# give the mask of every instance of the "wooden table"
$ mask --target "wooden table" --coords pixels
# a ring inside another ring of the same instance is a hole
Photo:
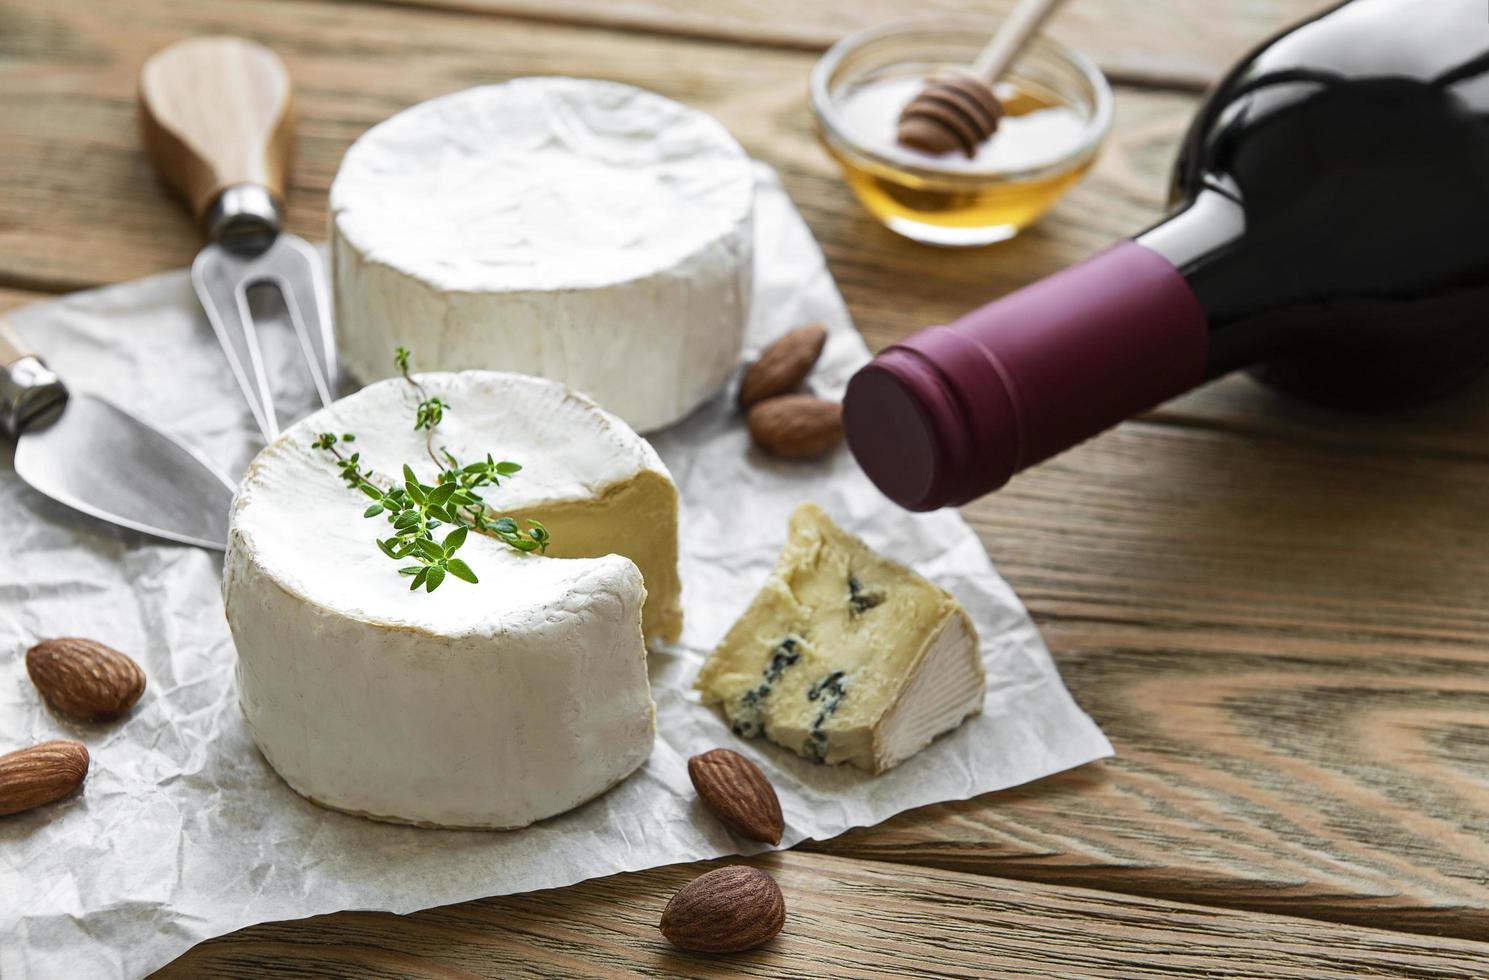
[[[703,975],[1059,975],[1064,976],[1469,977],[1489,974],[1489,798],[1489,386],[1410,416],[1346,418],[1291,403],[1234,377],[1157,410],[1029,472],[964,512],[1037,620],[1074,695],[1113,738],[1118,758],[1019,789],[905,814],[881,826],[754,861],[779,877],[791,909],[786,933],[765,948],[726,960],[677,954],[654,931],[665,897],[701,869],[681,866],[399,917],[355,912],[256,927],[197,947],[163,975],[509,976],[624,972]],[[1010,245],[957,254],[917,247],[882,230],[857,207],[812,136],[803,91],[816,52],[848,30],[902,14],[896,0],[392,0],[385,2],[302,0],[6,0],[0,14],[0,308],[186,265],[199,245],[187,220],[154,180],[134,127],[134,74],[149,53],[175,39],[208,31],[246,34],[280,51],[294,75],[303,114],[288,217],[292,231],[323,239],[327,190],[345,146],[371,124],[422,98],[523,73],[567,73],[614,78],[650,88],[715,113],[755,155],[775,165],[823,246],[859,328],[875,347],[1058,269],[1159,215],[1174,146],[1205,82],[1261,35],[1319,7],[1319,0],[1090,0],[1071,4],[1054,32],[1098,58],[1119,88],[1114,138],[1097,170],[1030,233]],[[918,10],[982,7],[993,1],[921,0]]]

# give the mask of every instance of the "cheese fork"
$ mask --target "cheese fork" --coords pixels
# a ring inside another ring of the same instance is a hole
[[[337,372],[330,306],[320,255],[307,241],[282,231],[284,188],[292,142],[293,116],[289,76],[281,60],[268,48],[234,37],[198,37],[174,44],[153,55],[141,70],[139,85],[143,137],[158,171],[185,201],[209,241],[192,263],[193,286],[266,443],[279,434],[279,425],[256,326],[248,306],[248,289],[269,285],[280,292],[320,401],[330,405]]]

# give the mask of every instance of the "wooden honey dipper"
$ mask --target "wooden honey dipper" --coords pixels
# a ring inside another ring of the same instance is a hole
[[[968,158],[974,157],[980,145],[994,134],[1004,111],[992,87],[1063,0],[1021,0],[968,70],[953,70],[931,78],[925,88],[903,109],[898,121],[897,138],[901,145],[932,155],[939,155],[960,148]]]

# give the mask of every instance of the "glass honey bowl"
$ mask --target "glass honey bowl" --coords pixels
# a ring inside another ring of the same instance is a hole
[[[1045,36],[1034,39],[995,88],[1006,113],[993,137],[970,159],[958,151],[937,158],[899,145],[895,137],[899,112],[935,73],[968,67],[997,26],[988,21],[940,17],[902,21],[864,30],[840,40],[817,63],[810,78],[810,97],[819,137],[863,206],[892,231],[918,242],[949,247],[981,246],[1012,238],[1054,204],[1092,166],[1112,123],[1112,93],[1103,73],[1084,55]]]

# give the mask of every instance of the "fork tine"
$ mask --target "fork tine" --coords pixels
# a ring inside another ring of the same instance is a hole
[[[266,441],[271,441],[280,435],[276,411],[254,319],[248,301],[247,292],[252,283],[245,280],[238,283],[235,290],[235,299],[239,320],[242,326],[240,333],[247,352],[253,381],[258,393],[267,425]]]
[[[273,281],[279,288],[297,337],[314,385],[322,405],[329,405],[333,399],[324,371],[324,365],[312,339],[300,301],[292,284],[287,280],[276,277]]]
[[[318,251],[297,236],[282,235],[277,239],[271,255],[265,257],[266,262],[277,274],[277,279],[322,403],[328,406],[333,400],[337,369],[329,299],[321,283],[323,278],[322,259]]]
[[[192,280],[209,322],[223,350],[233,375],[266,442],[271,441],[278,436],[278,425],[255,328],[248,307],[240,262],[218,244],[210,244],[199,253],[192,267]]]

